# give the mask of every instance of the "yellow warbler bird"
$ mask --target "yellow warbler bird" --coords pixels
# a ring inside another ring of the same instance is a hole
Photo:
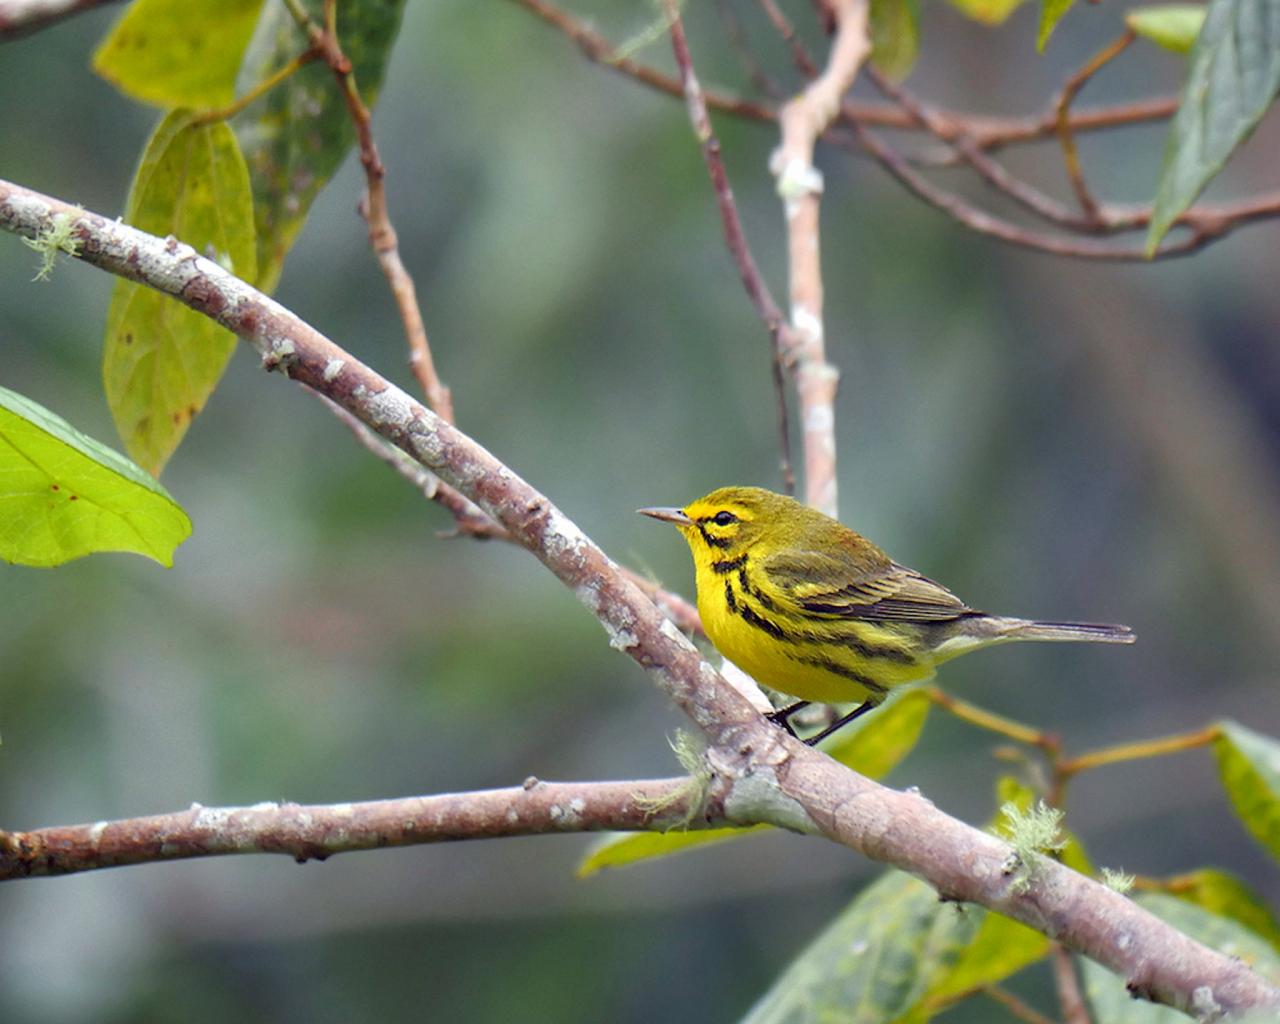
[[[788,716],[808,702],[842,703],[861,700],[861,706],[807,742],[814,742],[882,702],[891,687],[931,677],[939,663],[979,648],[1016,640],[1132,643],[1136,638],[1127,626],[1046,622],[997,616],[974,610],[941,585],[897,563],[869,541],[837,521],[789,497],[751,486],[720,488],[682,508],[642,508],[639,513],[675,524],[690,546],[696,566],[697,605],[706,634],[721,653],[762,684],[802,700],[770,716],[790,732]]]

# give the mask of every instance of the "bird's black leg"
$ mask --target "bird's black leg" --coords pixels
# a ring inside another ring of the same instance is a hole
[[[806,745],[814,746],[838,730],[862,715],[874,709],[878,704],[871,701],[866,701],[813,736],[807,738],[803,741]]]
[[[808,706],[810,701],[799,701],[786,707],[775,710],[765,716],[768,720],[779,726],[794,738],[798,738],[789,720],[792,714]]]

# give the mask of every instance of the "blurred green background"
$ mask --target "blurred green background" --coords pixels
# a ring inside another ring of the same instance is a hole
[[[1026,645],[949,664],[940,682],[984,707],[1059,731],[1070,751],[1193,728],[1224,715],[1280,735],[1280,359],[1274,225],[1255,226],[1193,258],[1152,266],[1087,265],[1015,250],[973,235],[906,194],[868,159],[821,151],[828,352],[844,374],[837,412],[842,519],[979,606],[1006,613],[1131,623],[1141,640],[1133,649]],[[330,413],[242,351],[163,479],[196,523],[171,572],[130,556],[98,556],[52,571],[0,567],[0,826],[25,828],[257,800],[332,802],[512,784],[531,774],[554,779],[627,778],[675,771],[666,739],[683,722],[634,663],[614,652],[576,600],[528,555],[508,546],[438,538],[451,522],[356,445]],[[438,367],[454,392],[460,425],[551,497],[612,555],[689,594],[692,569],[680,538],[632,514],[641,505],[681,503],[723,483],[779,484],[767,343],[724,248],[712,194],[681,104],[588,63],[562,38],[507,1],[410,3],[375,121],[404,258],[417,281]],[[0,1019],[56,1022],[391,1019],[613,1021],[736,1020],[791,958],[880,868],[832,845],[774,834],[579,882],[571,876],[587,837],[525,839],[356,854],[301,868],[282,858],[251,857],[134,868],[0,886]],[[89,53],[120,10],[109,7],[0,48],[0,175],[112,216],[122,209],[135,160],[157,116],[88,74]],[[1097,862],[1152,876],[1213,864],[1238,872],[1275,901],[1280,879],[1226,807],[1207,751],[1085,774],[1072,788],[1068,819]],[[36,255],[0,237],[0,380],[114,444],[98,374],[108,275],[64,260],[48,284],[31,284]],[[1035,7],[987,30],[935,1],[923,6],[923,58],[909,84],[945,106],[999,113],[1039,112],[1072,69],[1119,31],[1121,11],[1105,6],[1072,12],[1042,58],[1034,53]],[[352,159],[320,198],[287,266],[277,297],[386,375],[410,385],[398,319],[354,209],[362,179]],[[993,739],[935,713],[920,746],[891,777],[973,823],[992,814]],[[716,124],[755,254],[778,295],[786,295],[781,212],[765,170],[775,130],[718,117]],[[1152,195],[1165,131],[1161,125],[1083,140],[1083,162],[1102,196],[1138,202]],[[1180,59],[1140,47],[1086,89],[1085,105],[1177,89]],[[693,0],[686,16],[703,81],[746,88],[709,0]],[[1212,194],[1234,196],[1274,186],[1275,125],[1265,124]],[[579,4],[616,41],[642,30],[654,14],[646,4]],[[1050,144],[1007,153],[1011,167],[1065,196],[1061,162]],[[786,51],[741,3],[762,60],[793,85]],[[992,1020],[991,1003],[947,1015],[961,1023]],[[1039,973],[1014,986],[1038,999],[1048,983]],[[943,180],[989,202],[960,171]],[[669,67],[661,39],[638,56]],[[784,5],[807,24],[808,2]]]

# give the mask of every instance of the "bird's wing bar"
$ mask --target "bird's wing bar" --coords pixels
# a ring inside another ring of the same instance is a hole
[[[886,559],[865,559],[822,552],[801,552],[789,551],[764,558],[761,566],[772,587],[799,610],[812,615],[887,621],[927,622],[953,619],[973,611],[946,588],[916,572]]]

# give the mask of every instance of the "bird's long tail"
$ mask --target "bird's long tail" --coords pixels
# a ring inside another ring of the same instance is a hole
[[[1110,624],[1066,623],[1012,619],[1003,619],[1001,632],[1003,636],[1011,640],[1117,643],[1129,644],[1135,642],[1136,636],[1130,627]]]

